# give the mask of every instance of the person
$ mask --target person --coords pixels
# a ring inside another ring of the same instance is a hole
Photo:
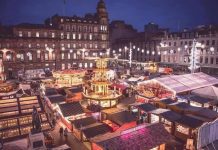
[[[61,137],[63,134],[63,127],[60,127],[59,132]]]
[[[68,131],[66,127],[64,130],[64,136],[67,137]]]

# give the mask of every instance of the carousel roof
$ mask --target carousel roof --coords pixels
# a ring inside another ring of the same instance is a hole
[[[163,77],[161,77],[153,79],[159,82],[177,93],[179,93],[193,90],[195,89],[204,87],[213,85],[218,84],[218,79],[217,79],[214,77],[213,77],[201,72],[197,73],[181,75],[174,75]]]

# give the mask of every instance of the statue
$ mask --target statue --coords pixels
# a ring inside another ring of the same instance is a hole
[[[36,107],[34,106],[33,105],[32,119],[32,125],[33,129],[32,127],[32,132],[40,132],[41,130],[41,122],[39,114]]]

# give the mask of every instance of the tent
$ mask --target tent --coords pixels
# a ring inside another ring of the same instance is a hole
[[[211,99],[214,100],[218,100],[218,88],[214,86],[209,86],[207,87],[206,87],[198,89],[192,91],[191,93],[198,96]]]

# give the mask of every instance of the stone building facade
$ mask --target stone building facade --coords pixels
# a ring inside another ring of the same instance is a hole
[[[83,17],[74,16],[68,17],[55,15],[50,18],[46,19],[45,24],[29,24],[25,23],[8,27],[4,26],[0,26],[0,59],[2,59],[5,67],[5,71],[11,76],[16,76],[18,71],[22,70],[41,69],[48,69],[52,70],[67,69],[73,66],[77,66],[83,68],[88,68],[94,66],[94,61],[86,58],[92,56],[97,57],[105,54],[109,54],[108,50],[109,48],[109,23],[108,14],[103,0],[100,0],[97,5],[97,12],[93,14],[87,14]]]
[[[167,34],[161,41],[160,52],[161,50],[161,60],[162,64],[170,66],[174,68],[178,68],[178,70],[187,70],[187,69],[190,64],[190,57],[192,45],[194,38],[201,45],[198,49],[198,55],[197,53],[198,61],[198,65],[200,66],[199,70],[195,70],[197,71],[201,71],[212,74],[218,74],[218,26],[214,26],[210,25],[211,26],[200,26],[194,29],[181,32],[172,32]]]
[[[158,48],[161,38],[165,35],[166,29],[162,29],[157,25],[153,23],[150,23],[144,26],[144,32],[135,32],[134,34],[134,28],[131,33],[129,30],[124,29],[122,30],[127,32],[120,37],[116,38],[113,42],[111,50],[111,57],[116,57],[120,59],[124,59],[128,61],[130,53],[130,49],[132,49],[132,59],[133,61],[142,62],[150,62],[148,61],[156,62],[160,62],[160,53]],[[117,30],[115,25],[115,27],[110,29],[111,35],[113,32],[113,30]],[[126,28],[126,26],[123,27]]]

